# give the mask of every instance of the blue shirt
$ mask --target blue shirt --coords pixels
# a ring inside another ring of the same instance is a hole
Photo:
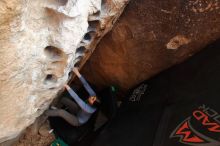
[[[71,88],[67,90],[69,93],[77,103],[80,107],[81,109],[77,115],[77,117],[79,121],[80,124],[83,124],[87,122],[91,116],[96,110],[96,108],[84,102]]]

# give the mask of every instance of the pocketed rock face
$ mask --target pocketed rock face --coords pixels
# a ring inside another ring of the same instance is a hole
[[[90,82],[99,87],[113,84],[118,86],[122,89],[126,90],[139,83],[153,76],[163,70],[175,64],[177,64],[183,61],[202,49],[207,45],[220,38],[220,0],[133,0],[128,5],[117,23],[109,34],[104,37],[89,60],[84,67],[83,72]]]
[[[15,137],[35,120],[49,105],[54,98],[63,87],[64,83],[68,81],[68,74],[74,65],[80,65],[80,61],[85,61],[89,56],[102,36],[108,32],[121,13],[128,0],[41,0],[0,0],[0,42],[1,46],[0,53],[0,129],[0,143]]]

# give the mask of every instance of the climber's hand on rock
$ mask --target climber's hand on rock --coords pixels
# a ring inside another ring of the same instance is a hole
[[[70,89],[69,85],[65,84],[64,86],[68,91]]]
[[[78,70],[79,69],[75,67],[74,66],[73,71],[77,76],[77,77],[81,77],[81,75]]]

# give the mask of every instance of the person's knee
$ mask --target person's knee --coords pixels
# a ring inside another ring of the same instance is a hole
[[[73,115],[62,109],[56,109],[54,110],[47,110],[45,113],[46,115],[50,117],[55,117],[53,116],[58,117],[60,117],[64,119],[73,126],[74,126],[78,127],[82,125],[79,121],[77,117],[74,115]]]
[[[58,112],[58,115],[61,117],[66,115],[66,111],[62,109],[61,108]]]

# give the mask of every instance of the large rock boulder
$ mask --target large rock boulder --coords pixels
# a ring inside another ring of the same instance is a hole
[[[63,87],[70,77],[68,75],[74,65],[80,65],[80,62],[84,62],[88,58],[98,42],[106,32],[110,30],[125,6],[128,0],[0,0],[0,42],[1,46],[0,53],[0,129],[0,143],[9,139],[16,137],[19,133],[33,122],[49,105]]]
[[[84,67],[83,71],[86,76],[91,82],[99,87],[103,87],[104,85],[115,84],[125,90],[144,80],[173,65],[181,62],[200,50],[220,37],[220,0],[134,0],[129,3],[120,19],[114,27],[112,31],[105,36],[97,47],[93,55]]]

